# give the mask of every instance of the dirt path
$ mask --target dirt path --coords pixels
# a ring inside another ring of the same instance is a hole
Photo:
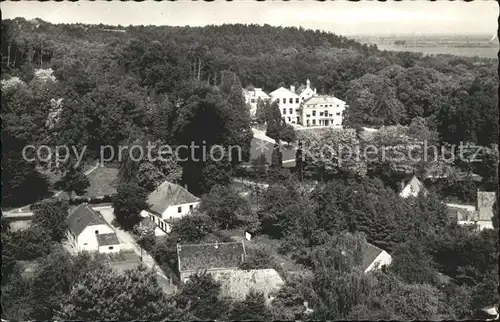
[[[100,212],[106,221],[115,231],[119,240],[122,244],[121,246],[123,250],[133,250],[137,255],[141,256],[141,248],[136,242],[132,234],[119,228],[113,226],[111,223],[114,219],[113,207],[109,206],[102,207],[93,207],[93,209]],[[149,253],[144,250],[142,250],[143,263],[147,266],[156,270],[160,283],[164,290],[169,294],[174,293],[176,289],[175,285],[171,284],[168,278],[160,267],[156,263],[153,257]]]

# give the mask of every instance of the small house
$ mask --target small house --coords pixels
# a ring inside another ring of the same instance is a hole
[[[84,251],[106,253],[115,253],[120,251],[120,243],[113,228],[109,226],[100,213],[95,212],[88,204],[84,203],[76,207],[67,218],[68,231],[67,232],[67,238],[73,248],[78,252]]]

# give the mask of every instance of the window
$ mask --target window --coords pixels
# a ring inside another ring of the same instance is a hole
[[[180,213],[182,212],[182,207],[178,207],[177,212]]]
[[[316,125],[316,120],[313,119],[312,121],[312,125]]]
[[[316,111],[312,111],[312,116],[316,116]]]
[[[283,103],[286,103],[286,98],[283,98]]]
[[[290,98],[289,101],[290,104],[294,103],[293,102],[293,98]]]
[[[289,113],[292,114],[293,114],[293,109],[291,108],[289,108]]]
[[[193,205],[190,205],[189,208],[191,211],[193,209]]]
[[[319,116],[323,116],[323,112],[321,112],[320,111]]]
[[[337,112],[336,115],[339,116],[342,114],[339,112]]]
[[[324,112],[325,117],[326,116],[328,115],[328,111],[326,109]]]
[[[83,244],[84,246],[88,244],[89,243],[85,243]]]
[[[296,98],[296,103],[299,103],[299,98]]]
[[[289,118],[288,116],[288,122],[292,121],[291,120],[290,116]]]
[[[97,230],[95,230],[95,234],[98,234],[100,232]]]
[[[251,99],[251,103],[255,103],[256,100],[255,99]]]
[[[286,114],[286,108],[283,108],[283,114]]]
[[[109,250],[113,250],[113,246],[109,246],[108,250],[109,248]]]

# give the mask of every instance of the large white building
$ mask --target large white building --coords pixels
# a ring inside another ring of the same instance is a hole
[[[341,126],[343,117],[344,111],[347,106],[345,102],[331,95],[317,95],[317,91],[311,87],[310,81],[306,80],[306,85],[301,85],[297,90],[293,85],[289,89],[282,87],[270,93],[271,102],[277,101],[283,120],[287,123],[296,124],[300,124],[307,127],[314,126]]]
[[[120,251],[120,243],[113,228],[109,226],[100,213],[97,212],[90,208],[88,204],[84,203],[77,206],[67,218],[68,231],[67,232],[67,238],[70,244],[76,252],[84,251],[106,253],[115,253]]]
[[[270,93],[271,103],[277,101],[278,103],[282,118],[287,123],[299,124],[301,122],[300,115],[300,111],[301,97],[297,94],[296,94],[294,86],[290,86],[292,88],[288,89],[281,87]]]
[[[256,114],[257,106],[259,99],[263,101],[270,99],[270,96],[263,91],[262,88],[246,88],[248,89],[243,89],[243,94],[245,99],[245,103],[250,107],[250,115],[253,116]]]

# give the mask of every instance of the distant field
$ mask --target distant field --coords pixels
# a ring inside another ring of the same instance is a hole
[[[364,43],[376,44],[380,50],[399,51],[419,52],[427,54],[446,54],[471,57],[476,56],[484,58],[496,58],[499,50],[499,46],[498,39],[491,39],[492,35],[456,35],[454,36],[356,36],[352,38]]]

